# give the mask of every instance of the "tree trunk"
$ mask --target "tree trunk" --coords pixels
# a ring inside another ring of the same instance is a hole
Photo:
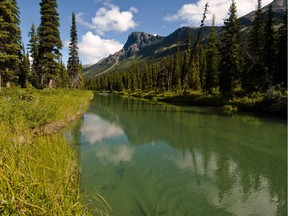
[[[53,79],[49,79],[48,86],[48,88],[53,88]]]
[[[7,88],[11,88],[11,81],[7,81],[6,84],[6,86]]]

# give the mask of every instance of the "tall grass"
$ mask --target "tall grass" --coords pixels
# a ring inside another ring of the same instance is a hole
[[[87,208],[80,202],[79,187],[79,169],[76,150],[72,148],[62,136],[56,134],[48,136],[44,128],[48,125],[58,128],[63,126],[77,115],[86,109],[92,96],[90,92],[74,90],[53,90],[14,89],[0,91],[0,202],[0,215],[87,215]]]

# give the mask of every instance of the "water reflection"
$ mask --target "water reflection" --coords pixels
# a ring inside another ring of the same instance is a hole
[[[122,144],[112,145],[108,145],[105,143],[101,144],[97,144],[96,148],[95,149],[96,153],[96,157],[104,164],[106,164],[110,163],[114,165],[118,165],[121,162],[130,162],[132,158],[133,154],[133,150],[132,148],[127,146],[127,145]]]
[[[277,215],[277,207],[279,201],[277,197],[271,197],[269,190],[270,185],[269,180],[265,177],[260,176],[257,188],[252,186],[245,189],[245,185],[247,185],[243,180],[236,162],[231,159],[222,160],[217,158],[216,154],[212,154],[207,167],[204,167],[205,159],[201,152],[198,151],[193,154],[192,152],[186,152],[185,157],[179,156],[173,160],[177,167],[184,170],[189,170],[194,174],[196,174],[202,178],[197,184],[198,190],[199,190],[206,194],[208,201],[215,206],[219,207],[224,207],[226,210],[234,215],[262,215],[264,216]],[[212,181],[207,181],[207,178],[214,180]],[[247,177],[252,179],[252,176]]]
[[[112,124],[93,114],[85,114],[84,117],[84,123],[81,129],[81,132],[86,142],[90,144],[94,144],[97,142],[107,138],[112,138],[123,135],[124,133],[122,129],[116,125]]]
[[[88,148],[84,145],[82,149],[82,175],[89,175],[93,173],[98,173],[95,183],[102,191],[118,215],[139,215],[156,214],[156,210],[166,215],[196,215],[287,215],[287,149],[286,142],[287,132],[285,123],[243,115],[238,115],[231,117],[225,115],[220,111],[210,108],[180,107],[159,105],[110,95],[96,97],[88,113],[84,117],[84,121],[81,131],[81,138],[84,143],[94,144]],[[120,196],[125,198],[125,203],[118,200]],[[93,158],[85,157],[93,151]],[[93,168],[91,164],[98,164]],[[97,163],[95,156],[101,164]],[[106,186],[109,181],[109,187]]]

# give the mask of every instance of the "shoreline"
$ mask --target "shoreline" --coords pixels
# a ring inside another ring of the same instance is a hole
[[[256,115],[262,115],[279,118],[283,119],[287,121],[287,98],[268,98],[263,94],[259,96],[258,95],[254,96],[231,97],[227,97],[220,95],[196,94],[177,94],[169,92],[164,93],[148,92],[136,92],[132,93],[124,92],[111,92],[114,94],[129,96],[137,98],[141,98],[146,99],[152,101],[162,102],[175,105],[184,106],[189,106],[210,107],[219,108],[226,112],[232,112],[230,113],[241,112],[250,113]]]
[[[0,157],[0,171],[1,175],[0,182],[0,214],[41,215],[85,215],[88,211],[85,205],[81,200],[79,182],[79,161],[77,157],[77,150],[70,144],[68,140],[58,133],[61,129],[67,126],[82,115],[88,108],[93,96],[93,92],[89,91],[54,89],[37,90],[21,89],[14,89],[2,91],[0,95],[0,111],[2,111],[0,118],[0,149],[2,153]]]

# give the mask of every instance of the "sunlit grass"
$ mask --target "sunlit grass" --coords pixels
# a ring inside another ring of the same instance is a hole
[[[86,207],[81,202],[79,188],[79,169],[76,151],[62,136],[56,134],[48,136],[43,134],[40,136],[36,131],[48,124],[60,122],[61,127],[68,123],[70,116],[75,116],[86,109],[92,96],[92,92],[73,90],[44,90],[40,91],[36,90],[21,89],[5,90],[0,91],[0,149],[1,153],[0,158],[0,215],[88,215]]]

